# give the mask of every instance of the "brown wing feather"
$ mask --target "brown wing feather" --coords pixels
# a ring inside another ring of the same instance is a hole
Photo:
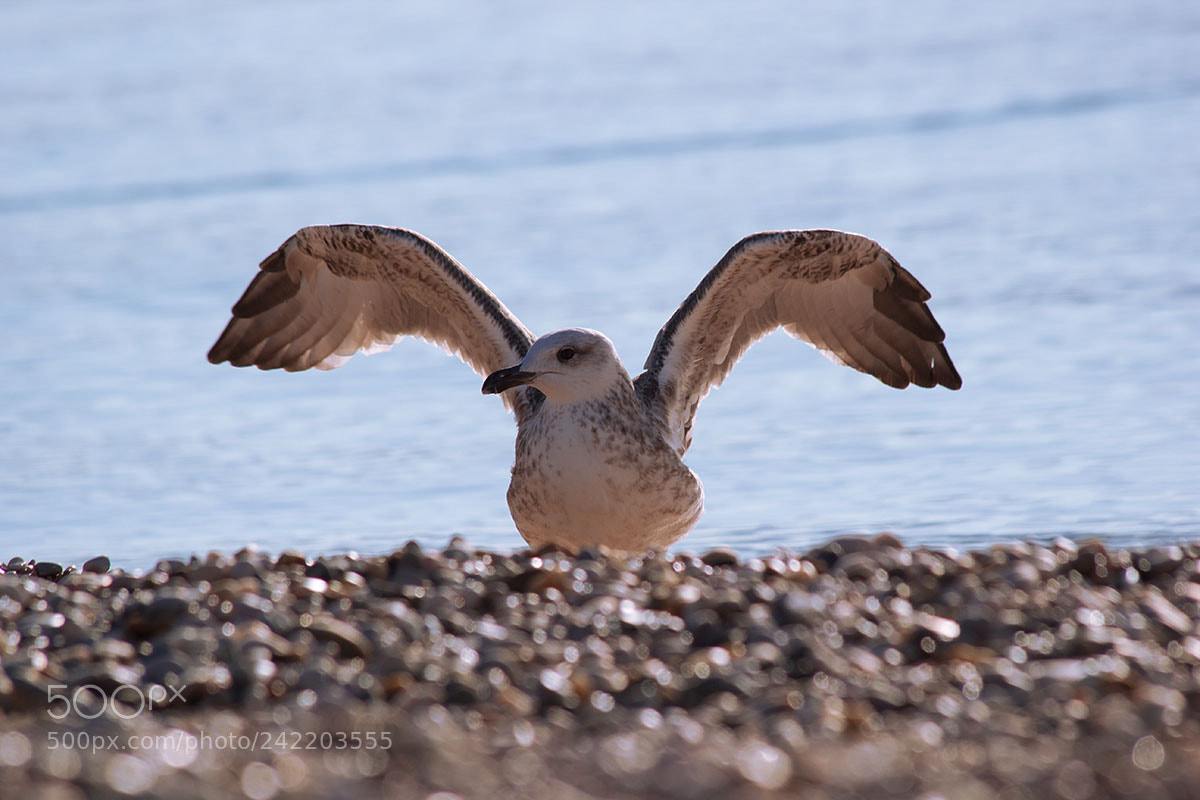
[[[460,356],[482,376],[520,362],[534,337],[481,282],[433,242],[409,230],[359,225],[304,227],[261,262],[260,269],[233,308],[233,317],[207,355],[212,364],[228,361],[237,366],[293,370],[335,368],[357,351],[385,349],[403,335],[412,335],[431,341]],[[528,405],[525,391],[505,394],[505,403],[516,402],[520,414]]]
[[[636,383],[639,394],[664,425],[681,453],[690,445],[692,420],[698,403],[712,386],[719,385],[748,346],[779,326],[811,344],[836,361],[872,375],[895,389],[909,386],[961,388],[961,380],[942,342],[946,336],[926,305],[931,293],[874,241],[855,234],[828,230],[764,232],[744,238],[710,271],[661,330]]]

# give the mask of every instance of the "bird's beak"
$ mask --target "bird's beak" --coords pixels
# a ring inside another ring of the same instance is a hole
[[[496,394],[517,386],[526,385],[536,378],[538,373],[521,371],[520,365],[499,370],[489,375],[485,380],[482,386],[482,394]]]

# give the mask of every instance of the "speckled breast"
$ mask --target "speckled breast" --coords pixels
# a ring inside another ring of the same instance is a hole
[[[546,405],[518,434],[515,463],[508,495],[509,508],[519,531],[532,546],[553,542],[576,548],[590,544],[603,544],[620,550],[639,551],[669,545],[687,532],[702,515],[703,491],[699,481],[649,423],[640,417],[640,409],[619,409],[610,402],[591,407]]]

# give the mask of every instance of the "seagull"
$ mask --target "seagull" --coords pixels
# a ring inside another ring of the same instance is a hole
[[[701,399],[722,381],[751,344],[780,327],[837,362],[873,376],[890,387],[960,388],[962,382],[944,345],[944,333],[927,306],[931,294],[879,244],[863,235],[833,230],[788,230],[750,234],[733,246],[691,292],[659,332],[640,375],[632,379],[606,335],[583,327],[558,330],[537,338],[477,279],[437,244],[411,230],[344,223],[303,227],[266,258],[232,310],[232,318],[208,354],[209,362],[293,371],[336,368],[356,353],[384,351],[404,335],[418,336],[458,355],[483,378],[482,393],[499,395],[517,422],[515,457],[507,499],[516,528],[533,549],[550,544],[574,550],[594,544],[629,553],[668,547],[691,529],[703,512],[703,485],[681,459],[691,444],[694,417]]]

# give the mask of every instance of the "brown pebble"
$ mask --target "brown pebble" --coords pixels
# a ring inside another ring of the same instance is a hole
[[[285,551],[280,554],[275,563],[276,568],[281,568],[291,566],[307,567],[308,563],[307,559],[303,554],[293,551]]]

